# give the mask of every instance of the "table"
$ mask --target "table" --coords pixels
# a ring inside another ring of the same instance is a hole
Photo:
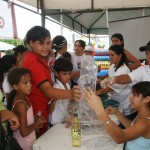
[[[102,134],[96,135],[82,135],[82,142],[81,147],[72,147],[71,130],[70,128],[66,128],[65,125],[66,124],[57,124],[48,130],[47,132],[37,139],[33,145],[33,150],[68,150],[96,150],[92,145],[88,145],[90,144],[90,141],[94,141],[98,140],[98,138],[108,137],[109,138],[109,142],[114,143],[115,143],[116,147],[114,150],[123,150],[123,144],[116,144],[111,137],[104,131],[100,133]],[[110,145],[110,143],[105,142],[101,143],[103,142],[100,143],[104,145]],[[105,147],[104,149],[100,149],[102,150],[106,150]],[[93,144],[92,142],[91,144]],[[110,150],[109,148],[108,150]],[[111,150],[113,150],[112,148]]]

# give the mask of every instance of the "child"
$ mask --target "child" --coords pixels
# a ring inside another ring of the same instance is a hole
[[[5,55],[1,58],[0,59],[0,87],[4,94],[4,104],[7,105],[7,100],[12,89],[7,80],[8,71],[12,68],[17,66],[18,65],[17,62],[17,58],[13,55]]]
[[[70,83],[72,69],[73,69],[72,63],[67,60],[63,58],[59,58],[55,61],[54,68],[55,72],[56,82],[54,85],[55,88],[61,89],[65,89],[69,90],[70,88],[69,81]],[[56,101],[54,110],[52,114],[51,123],[54,124],[60,123],[64,122],[67,116],[67,110],[69,103],[69,99],[64,100],[58,99],[56,100],[58,101]]]
[[[55,56],[56,60],[60,57],[65,53],[66,53],[67,49],[67,40],[65,39],[66,38],[60,35],[59,35],[55,37],[54,36],[52,43],[52,48],[55,53]]]
[[[57,89],[52,87],[52,82],[49,68],[45,59],[48,56],[51,49],[52,43],[50,33],[46,28],[39,26],[33,26],[27,33],[25,39],[25,43],[30,47],[30,51],[26,52],[25,57],[24,55],[22,66],[29,69],[31,73],[32,77],[32,91],[29,97],[33,107],[33,111],[35,115],[40,111],[41,111],[43,116],[47,119],[47,121],[42,127],[40,130],[41,135],[47,131],[48,127],[48,115],[49,117],[48,108],[48,103],[51,98],[60,99],[73,99],[78,100],[80,97],[81,92],[77,86],[70,90],[63,90]]]
[[[14,53],[14,54],[17,58],[17,61],[20,67],[22,65],[22,61],[24,56],[28,49],[28,48],[23,45],[19,45],[13,49]]]
[[[116,108],[108,107],[105,112],[104,108],[101,101],[99,97],[95,95],[95,94],[90,88],[86,95],[86,99],[90,107],[94,110],[97,115],[99,119],[103,124],[104,127],[113,139],[118,143],[123,143],[127,142],[125,148],[125,150],[149,150],[150,146],[150,95],[150,82],[146,81],[141,82],[137,83],[132,87],[132,92],[130,98],[131,107],[132,109],[136,109],[138,111],[138,115],[133,122],[122,115]],[[127,129],[122,129],[119,127],[110,119],[108,114],[115,114],[116,116],[121,122],[125,127]]]
[[[8,109],[13,110],[18,116],[20,123],[20,128],[14,132],[14,136],[20,145],[23,149],[24,150],[32,150],[32,146],[35,140],[36,140],[35,133],[35,129],[45,122],[46,121],[44,117],[43,116],[39,116],[34,123],[34,118],[32,106],[28,98],[27,97],[31,92],[31,86],[32,88],[31,79],[31,74],[29,70],[28,69],[20,68],[15,68],[11,70],[10,71],[8,75],[8,81],[11,86],[12,86],[13,90],[10,94],[10,97],[8,101]]]

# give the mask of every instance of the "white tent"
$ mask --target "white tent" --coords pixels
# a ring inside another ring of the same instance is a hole
[[[89,34],[87,33],[100,34],[108,34],[109,23],[118,21],[123,20],[131,19],[135,18],[144,17],[150,16],[150,0],[98,0],[15,0],[14,3],[18,1],[22,2],[29,5],[36,7],[38,10],[40,9],[39,13],[41,13],[42,25],[46,24],[45,23],[45,17],[49,17],[53,18],[64,25],[74,30],[79,31],[79,32]],[[4,0],[7,1],[9,0]]]
[[[0,41],[0,51],[4,51],[11,50],[14,48],[15,48],[15,46],[7,43],[3,42]]]

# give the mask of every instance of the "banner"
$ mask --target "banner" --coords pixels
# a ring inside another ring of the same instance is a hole
[[[8,3],[4,1],[2,1],[0,0],[0,38],[3,39],[10,38],[14,38],[13,31],[13,24],[12,19],[11,10],[12,9],[8,8]]]

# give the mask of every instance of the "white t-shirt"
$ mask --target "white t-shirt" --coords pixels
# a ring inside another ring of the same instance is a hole
[[[7,76],[8,78],[8,73],[4,73],[3,76],[4,76],[4,80],[2,84],[3,91],[5,96],[4,103],[6,105],[7,105],[6,94],[6,93],[10,93],[12,91],[12,87],[11,86],[8,82]]]
[[[67,99],[63,100],[60,99],[56,101],[55,108],[52,114],[51,119],[51,124],[55,124],[64,122],[68,113],[67,110],[69,104],[69,100],[71,99]],[[54,86],[56,88],[61,89],[65,89],[64,85],[58,80],[57,80]],[[70,87],[70,86],[71,85],[67,84],[66,85],[69,91]]]
[[[119,103],[120,101],[119,109],[123,111],[122,113],[125,115],[129,115],[133,113],[135,111],[131,110],[130,105],[130,101],[129,101],[131,86],[130,84],[115,84],[111,86],[111,89],[113,89],[113,91],[109,93],[111,93],[111,98],[118,101]],[[117,76],[122,74],[126,74],[130,72],[130,70],[125,64],[118,68],[116,72],[115,71],[114,64],[112,64],[109,69],[108,72],[109,77]]]
[[[130,77],[132,81],[133,84],[134,82],[134,84],[141,81],[150,81],[150,66],[148,65],[144,65],[146,66],[142,66],[138,68],[135,70],[134,70],[130,73],[127,74],[130,76]]]
[[[76,52],[70,52],[71,56],[71,61],[73,65],[73,71],[79,71],[81,69],[81,65],[82,61],[87,59],[86,54],[85,56],[84,52],[82,56],[78,56],[74,53]],[[76,83],[78,82],[78,78],[76,77],[72,79],[74,80],[73,81]]]

